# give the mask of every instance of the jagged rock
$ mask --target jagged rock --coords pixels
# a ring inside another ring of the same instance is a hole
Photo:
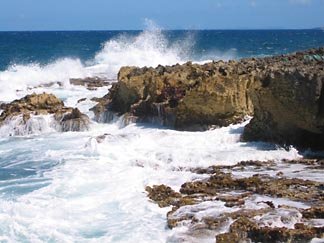
[[[90,90],[94,90],[100,87],[107,86],[111,84],[112,83],[108,80],[103,78],[97,77],[88,77],[84,78],[78,78],[70,79],[70,84],[80,86],[84,86],[88,89]]]
[[[181,186],[180,192],[188,195],[200,193],[211,195],[217,195],[220,191],[225,189],[238,190],[243,190],[270,196],[283,197],[301,200],[310,202],[311,201],[324,201],[324,194],[321,192],[324,185],[318,182],[293,178],[294,179],[284,178],[273,178],[265,176],[257,175],[251,177],[235,179],[230,173],[219,172],[212,175],[208,180],[191,182],[186,183]],[[308,191],[304,191],[306,187]]]
[[[287,178],[282,175],[278,177],[275,173],[285,165],[303,164],[305,166],[322,164],[321,159],[295,159],[297,160],[269,161],[265,162],[257,161],[244,161],[231,166],[213,166],[206,168],[190,169],[193,173],[205,174],[207,178],[194,180],[183,184],[178,192],[165,185],[147,187],[148,197],[162,207],[172,206],[172,210],[167,213],[167,224],[169,228],[182,227],[187,227],[186,235],[194,236],[198,242],[199,232],[208,232],[216,236],[216,242],[248,243],[253,242],[307,242],[316,237],[324,237],[322,223],[314,224],[314,219],[323,219],[324,183],[294,178]],[[231,173],[238,170],[243,172],[264,172],[264,174],[258,174],[248,177],[240,177]],[[279,222],[289,228],[270,226],[268,222],[272,217]],[[309,208],[289,206],[289,201],[301,202],[305,205],[309,205]],[[278,198],[285,198],[288,204],[278,202]],[[260,196],[266,198],[260,201]],[[315,169],[320,171],[321,167]]]
[[[247,94],[252,78],[250,73],[238,74],[237,69],[238,64],[234,61],[227,64],[223,62],[214,62],[202,65],[187,63],[183,65],[165,66],[167,67],[159,66],[156,68],[146,68],[124,67],[120,69],[118,76],[118,82],[112,86],[104,104],[105,109],[100,108],[98,113],[108,111],[115,112],[119,114],[128,114],[133,120],[143,122],[158,122],[164,125],[175,127],[177,129],[197,130],[206,129],[213,125],[223,126],[242,121],[246,115],[251,115],[253,110],[252,104]]]
[[[253,228],[247,233],[250,239],[254,242],[263,242],[268,243],[272,242],[279,243],[299,243],[310,242],[312,239],[317,237],[322,238],[324,235],[324,227],[309,227],[303,224],[296,224],[295,229],[279,228],[264,227],[258,228],[260,227]]]
[[[311,218],[324,219],[324,205],[320,205],[322,206],[318,206],[312,207],[303,211],[302,213],[304,218]]]
[[[110,97],[110,93],[109,93],[104,96],[100,98],[92,98],[91,100],[95,102],[98,102],[98,104],[94,106],[94,107],[90,109],[94,113],[95,117],[98,122],[108,122],[112,120],[113,120],[114,114],[108,110],[108,106],[111,101]]]
[[[235,243],[239,243],[248,242],[248,231],[258,228],[257,224],[253,222],[249,219],[248,218],[243,216],[243,217],[238,218],[235,222],[231,224],[230,228],[230,232],[228,233],[221,234],[216,236],[216,242],[219,243],[229,243],[227,242]]]
[[[231,224],[230,229],[228,233],[221,234],[216,236],[216,243],[224,243],[231,242],[236,243],[251,242],[262,242],[266,243],[270,242],[281,243],[287,243],[298,242],[302,243],[311,241],[314,238],[323,236],[324,228],[322,227],[310,227],[303,224],[296,224],[295,229],[279,228],[264,227],[260,227],[249,219],[245,217],[241,217]]]
[[[152,200],[156,202],[157,202],[160,207],[172,206],[176,206],[179,207],[185,205],[190,205],[195,203],[195,199],[187,197],[183,197],[181,194],[176,192],[169,187],[164,185],[160,185],[158,186],[154,185],[153,187],[152,187],[147,186],[146,189],[147,193],[148,191],[148,197]]]
[[[108,118],[100,120],[106,121],[114,117],[110,113],[125,115],[125,121],[140,122],[156,122],[182,130],[204,130],[214,126],[223,126],[242,121],[246,115],[255,115],[250,124],[246,126],[242,139],[246,141],[260,140],[278,143],[284,145],[296,145],[323,149],[324,143],[324,64],[324,48],[320,48],[286,55],[263,58],[253,58],[227,62],[219,61],[201,65],[189,63],[171,66],[159,66],[155,68],[122,67],[118,75],[118,82],[113,85],[109,93],[94,110],[97,116]]]
[[[66,113],[59,117],[56,117],[56,119],[60,121],[60,124],[63,132],[72,131],[81,131],[88,130],[89,127],[90,121],[88,116],[82,113],[76,108],[75,108],[70,112],[72,113]]]
[[[248,141],[255,140],[259,140],[279,143],[284,145],[288,145],[292,144],[304,147],[309,147],[323,149],[324,147],[324,76],[324,69],[323,60],[316,57],[324,57],[324,48],[320,48],[288,55],[261,59],[257,61],[262,70],[259,73],[258,82],[254,82],[254,87],[249,94],[252,100],[254,107],[254,117],[250,123],[244,130],[243,139]]]
[[[6,104],[2,103],[0,107],[3,111],[0,116],[0,126],[9,121],[15,117],[22,116],[23,120],[22,122],[26,124],[31,117],[31,116],[44,115],[48,115],[53,114],[55,121],[59,124],[61,131],[78,131],[87,130],[90,123],[90,120],[87,115],[83,114],[76,108],[65,107],[62,101],[52,94],[48,94],[44,93],[40,94],[34,94],[28,95],[21,99]]]

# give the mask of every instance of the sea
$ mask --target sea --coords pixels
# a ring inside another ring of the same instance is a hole
[[[90,108],[96,104],[91,98],[101,97],[108,93],[110,86],[101,87],[95,90],[89,90],[82,86],[71,85],[69,79],[74,78],[101,77],[115,83],[121,66],[142,66],[172,65],[189,61],[203,63],[214,60],[224,60],[277,55],[324,46],[324,30],[165,30],[155,27],[140,31],[82,31],[0,32],[0,102],[10,102],[32,93],[52,93],[64,101],[66,106],[77,107],[92,119],[89,131],[60,133],[51,124],[50,117],[40,116],[27,125],[18,124],[14,120],[0,127],[0,242],[183,242],[192,242],[185,239],[185,226],[171,230],[166,226],[166,214],[171,208],[160,208],[148,199],[145,190],[148,185],[167,184],[177,191],[183,182],[204,178],[204,175],[198,175],[184,168],[207,167],[213,165],[232,165],[243,160],[258,160],[262,161],[300,158],[306,153],[293,147],[286,149],[274,144],[257,142],[247,143],[240,141],[240,136],[249,120],[243,123],[203,132],[182,132],[150,124],[131,124],[126,126],[120,118],[106,124],[96,122]],[[303,171],[294,172],[294,168],[286,168],[286,172],[292,176],[324,182],[322,174]],[[215,242],[215,237],[207,238],[196,242]],[[106,138],[100,142],[96,138],[104,134]]]

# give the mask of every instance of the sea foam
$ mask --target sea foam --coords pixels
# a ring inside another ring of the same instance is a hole
[[[26,94],[28,90],[41,85],[55,82],[59,82],[65,89],[70,88],[69,78],[81,78],[97,76],[113,80],[116,80],[120,67],[129,65],[142,67],[145,66],[150,66],[154,67],[160,64],[165,65],[172,65],[178,63],[182,63],[189,58],[187,54],[194,41],[188,36],[188,40],[182,40],[181,44],[176,42],[171,44],[160,28],[151,26],[147,29],[136,36],[122,34],[104,43],[102,48],[95,56],[93,60],[89,60],[83,63],[78,59],[66,58],[59,59],[46,65],[42,65],[38,63],[33,63],[26,65],[14,64],[4,71],[0,72],[0,101],[10,101],[18,98]]]

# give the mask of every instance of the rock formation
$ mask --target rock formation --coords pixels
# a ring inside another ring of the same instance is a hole
[[[246,126],[243,137],[244,140],[259,140],[273,142],[290,145],[291,144],[323,149],[324,147],[324,91],[323,87],[324,81],[324,48],[282,56],[261,59],[257,61],[262,68],[258,75],[259,82],[254,82],[254,88],[250,94],[254,107],[254,117],[248,126]]]
[[[112,118],[112,114],[124,115],[125,121],[150,122],[157,122],[181,130],[200,130],[207,129],[214,125],[219,126],[224,126],[242,121],[246,115],[254,115],[254,117],[243,133],[243,140],[250,141],[260,140],[278,143],[285,145],[291,144],[324,149],[324,91],[323,87],[324,79],[324,48],[319,48],[287,55],[263,58],[253,58],[227,62],[219,61],[201,65],[189,63],[183,65],[165,66],[150,68],[122,67],[118,76],[118,83],[113,84],[109,94],[98,100],[99,104],[93,109],[98,120],[106,121]]]
[[[55,121],[59,124],[61,131],[80,131],[88,129],[90,121],[87,115],[83,114],[76,108],[75,109],[64,106],[63,102],[53,95],[44,93],[42,94],[34,94],[28,95],[21,99],[12,102],[7,104],[4,103],[0,105],[0,109],[4,111],[0,114],[0,126],[14,118],[22,115],[22,122],[26,124],[31,117],[31,116],[44,115],[48,115],[53,114]]]
[[[220,62],[215,62],[202,65],[188,63],[187,64],[153,68],[122,67],[118,75],[118,83],[114,84],[106,98],[98,106],[94,108],[98,117],[103,111],[109,111],[121,114],[126,114],[126,118],[133,121],[146,122],[158,122],[164,125],[174,127],[181,130],[184,129],[195,130],[206,129],[211,125],[223,126],[242,121],[246,115],[251,115],[253,110],[251,102],[247,95],[251,82],[253,79],[252,75],[240,69],[240,65],[233,61],[228,63]]]
[[[169,228],[186,227],[185,235],[192,236],[199,242],[199,237],[208,235],[216,237],[216,242],[238,242],[309,242],[314,238],[324,238],[324,227],[314,224],[314,220],[323,219],[324,206],[323,183],[314,181],[286,177],[284,172],[279,173],[284,164],[309,166],[314,171],[321,172],[323,161],[319,159],[301,159],[299,160],[284,160],[280,162],[269,161],[265,162],[257,161],[244,161],[232,166],[214,166],[207,168],[197,168],[191,169],[192,172],[209,176],[208,178],[184,183],[181,187],[179,192],[174,191],[171,187],[164,185],[146,186],[147,196],[160,207],[167,207],[172,206],[167,214],[167,224]],[[255,175],[248,177],[234,175],[234,170]],[[301,202],[306,208],[291,203]]]

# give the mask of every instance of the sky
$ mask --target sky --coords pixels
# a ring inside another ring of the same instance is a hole
[[[150,19],[165,29],[279,29],[283,28],[296,29],[320,27],[324,26],[324,0],[0,0],[0,31],[33,30],[121,30],[144,29],[145,19]]]

